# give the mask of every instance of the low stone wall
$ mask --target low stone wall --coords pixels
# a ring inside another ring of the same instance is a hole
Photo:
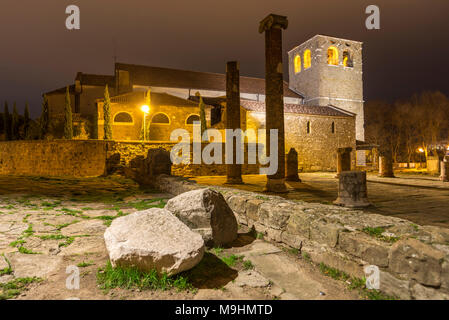
[[[280,197],[260,194],[222,187],[212,187],[222,193],[241,224],[247,225],[264,234],[266,239],[284,244],[308,254],[313,262],[325,264],[359,278],[365,277],[364,267],[374,265],[380,268],[380,291],[401,299],[449,299],[449,229],[430,226],[419,226],[407,220],[363,212],[335,206],[286,200]],[[160,189],[175,195],[188,191],[205,187],[179,177],[159,176],[156,182]]]
[[[127,167],[132,166],[132,160],[138,157],[146,157],[149,149],[160,148],[170,151],[176,143],[172,142],[148,142],[144,143],[140,142],[115,141],[113,142],[109,142],[107,150],[108,150],[108,159],[116,159],[116,163],[112,163],[113,170],[122,174],[124,168]],[[172,175],[189,177],[198,176],[209,176],[226,175],[226,165],[222,164],[203,165],[193,164],[193,147],[191,144],[190,151],[190,164],[181,164],[172,166]],[[244,164],[242,167],[242,174],[259,174],[259,165],[257,164],[252,165]],[[222,162],[224,163],[224,144],[222,144]],[[208,145],[206,144],[202,144],[202,149]],[[245,160],[248,154],[245,151]]]
[[[55,140],[53,141],[16,141],[0,142],[0,175],[7,175],[51,176],[63,176],[82,177],[99,176],[105,174],[106,152],[105,143],[101,141],[61,140]]]

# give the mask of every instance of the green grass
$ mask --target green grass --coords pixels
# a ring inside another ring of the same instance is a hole
[[[105,225],[108,226],[110,226],[113,220],[120,217],[128,215],[128,214],[123,212],[120,210],[118,210],[118,212],[116,216],[99,216],[94,218],[96,219],[103,220]]]
[[[25,237],[29,237],[34,234],[33,227],[34,226],[30,223],[28,226],[28,228],[23,232],[23,236]]]
[[[19,248],[18,246],[18,251],[23,254],[40,254],[42,253],[36,252],[35,252],[22,246],[20,246]]]
[[[214,248],[211,250],[215,255],[220,256],[223,252],[223,248],[219,247],[215,247],[217,248]]]
[[[233,254],[232,255],[226,256],[219,258],[229,267],[233,267],[238,261],[242,261],[244,257],[245,256],[241,256]]]
[[[305,260],[310,262],[311,261],[311,257],[310,254],[309,254],[305,252],[301,254],[303,255],[302,256],[304,259]]]
[[[140,211],[142,210],[146,210],[152,208],[164,208],[165,206],[165,202],[163,198],[156,198],[154,199],[150,199],[133,202],[128,203],[130,206]]]
[[[143,272],[135,268],[129,268],[115,267],[114,269],[109,261],[104,268],[100,268],[97,273],[97,281],[101,289],[108,290],[115,288],[130,289],[137,288],[141,290],[167,290],[175,288],[180,291],[193,289],[187,278],[179,275],[170,277],[166,274],[160,274],[155,270],[148,272]]]
[[[31,278],[30,277],[26,278],[17,278],[9,282],[2,284],[0,282],[0,300],[3,300],[12,299],[16,297],[22,293],[26,289],[29,284],[44,281],[40,278],[34,277]]]
[[[264,239],[264,234],[260,232],[256,234],[256,239]]]
[[[5,268],[0,270],[0,276],[12,274],[13,272],[10,262],[4,254],[2,254],[3,257],[6,262],[7,262],[8,265],[9,266]]]
[[[77,267],[83,268],[88,267],[92,265],[94,265],[94,263],[92,262],[83,262],[85,261],[82,262],[77,264]]]
[[[374,227],[376,228],[370,227],[366,227],[361,230],[365,233],[382,241],[393,243],[399,240],[401,238],[397,237],[391,237],[382,235],[386,230],[382,227]]]
[[[250,270],[254,269],[254,267],[253,263],[249,260],[245,260],[244,262],[243,260],[243,269],[246,270]]]
[[[364,278],[360,279],[360,278],[350,276],[346,273],[337,269],[330,267],[323,263],[320,263],[319,266],[320,271],[325,275],[337,280],[346,282],[348,286],[348,289],[353,290],[358,290],[361,296],[366,299],[373,300],[396,300],[397,298],[385,294],[377,290],[371,289],[366,289],[366,279]]]

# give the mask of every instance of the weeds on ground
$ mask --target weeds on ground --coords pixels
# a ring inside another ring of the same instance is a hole
[[[3,300],[12,299],[16,297],[21,294],[24,290],[26,290],[28,285],[32,283],[44,281],[40,278],[34,277],[31,278],[29,277],[27,278],[17,278],[9,282],[5,283],[0,283],[0,300]]]
[[[141,290],[162,290],[177,289],[178,291],[191,290],[194,289],[186,277],[178,275],[171,277],[166,274],[158,274],[157,270],[152,270],[149,272],[143,272],[133,267],[126,268],[118,267],[113,268],[109,260],[106,266],[98,269],[97,276],[97,282],[102,290],[109,290],[115,288],[130,289],[137,288]]]
[[[385,236],[382,234],[386,231],[385,228],[381,227],[366,227],[361,230],[365,233],[382,241],[393,243],[399,240],[401,238],[397,237],[393,237]]]

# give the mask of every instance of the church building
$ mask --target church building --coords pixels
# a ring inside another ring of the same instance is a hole
[[[142,131],[144,118],[148,125],[148,139],[153,142],[168,142],[173,130],[181,128],[192,132],[194,121],[199,121],[200,114],[198,92],[204,100],[208,128],[226,129],[226,75],[149,66],[116,63],[114,76],[78,73],[73,84],[69,86],[73,116],[74,131],[79,139],[95,138],[103,139],[104,116],[103,111],[105,86],[108,85],[111,101],[112,139],[117,140],[138,141],[143,139]],[[289,82],[284,82],[285,133],[286,151],[295,148],[299,156],[299,171],[336,171],[336,148],[352,147],[354,151],[364,140],[363,88],[362,71],[362,43],[354,41],[318,35],[288,51]],[[241,130],[265,128],[265,79],[240,76],[241,115]],[[62,137],[66,88],[47,92],[53,137]],[[364,151],[353,152],[353,165],[365,165]],[[146,104],[148,89],[151,93],[149,114],[142,112],[141,107]],[[97,138],[91,135],[98,131]]]

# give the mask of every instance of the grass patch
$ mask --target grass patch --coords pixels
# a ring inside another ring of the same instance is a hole
[[[246,270],[250,270],[254,269],[254,267],[253,263],[249,260],[245,260],[244,262],[243,260],[243,269]]]
[[[101,289],[108,290],[115,288],[130,289],[137,288],[141,290],[163,290],[176,289],[180,291],[193,289],[187,278],[179,275],[170,277],[166,274],[160,274],[155,270],[148,272],[143,272],[135,268],[125,268],[119,267],[113,268],[109,260],[107,264],[104,268],[100,268],[97,273],[97,281]]]
[[[244,257],[245,256],[241,256],[233,254],[232,255],[219,258],[229,267],[233,267],[238,261],[242,261]]]
[[[3,257],[6,262],[7,262],[8,266],[9,267],[3,268],[5,269],[0,270],[0,276],[12,274],[13,272],[10,262],[3,253],[2,255]]]
[[[23,254],[40,254],[42,253],[36,252],[35,252],[22,246],[20,246],[19,248],[18,246],[18,251]]]
[[[0,282],[0,300],[3,300],[12,299],[16,297],[21,294],[25,289],[26,291],[28,284],[44,281],[40,278],[34,277],[30,277],[26,278],[18,278],[6,283],[2,284]]]
[[[397,298],[385,294],[377,290],[371,289],[366,289],[366,279],[364,278],[361,279],[356,277],[351,277],[346,273],[344,272],[326,265],[324,263],[320,263],[319,266],[320,271],[325,275],[337,280],[346,282],[348,286],[348,289],[353,290],[358,290],[360,294],[364,299],[373,300],[396,300]]]
[[[130,206],[140,211],[152,208],[163,208],[165,207],[165,203],[164,199],[160,198],[157,198],[153,199],[149,199],[133,202],[128,203]]]
[[[108,226],[110,226],[113,220],[120,217],[128,215],[128,214],[123,212],[120,210],[118,210],[118,212],[116,216],[99,216],[94,218],[96,219],[103,220],[105,225]]]
[[[397,237],[393,237],[385,236],[382,234],[386,231],[385,228],[381,227],[374,227],[376,228],[370,227],[366,227],[361,230],[365,233],[382,241],[393,243],[399,240],[401,238]]]
[[[83,262],[85,261],[82,262],[77,264],[77,267],[83,268],[88,267],[92,265],[94,265],[94,263],[92,262]]]

